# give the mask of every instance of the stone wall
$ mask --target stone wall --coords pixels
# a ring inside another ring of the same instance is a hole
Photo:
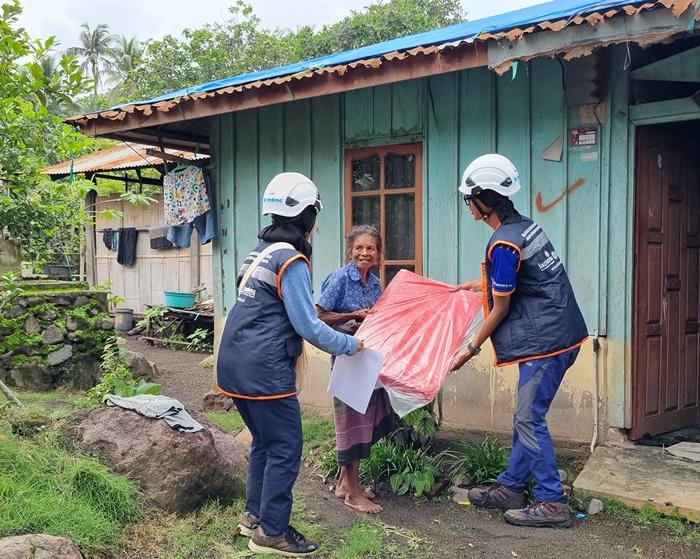
[[[100,361],[106,340],[114,334],[114,322],[108,312],[107,296],[105,292],[89,290],[86,283],[61,281],[36,280],[22,282],[23,291],[0,310],[0,379],[8,385],[30,390],[44,391],[60,387],[85,390],[95,385],[101,377]]]

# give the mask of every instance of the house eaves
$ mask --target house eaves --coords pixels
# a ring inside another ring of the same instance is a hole
[[[506,71],[516,60],[525,60],[537,56],[580,56],[600,45],[626,41],[655,42],[659,36],[669,37],[692,25],[700,16],[697,8],[686,14],[699,0],[600,1],[582,0],[557,0],[504,14],[398,39],[279,68],[233,77],[170,93],[151,100],[138,102],[66,119],[87,135],[136,140],[162,146],[192,147],[200,143],[187,137],[194,123],[214,115],[324,95],[487,65],[498,72]],[[660,27],[650,27],[646,12],[651,12]],[[633,36],[628,34],[630,24],[636,28]]]
[[[100,172],[109,172],[163,166],[163,159],[149,155],[145,152],[152,146],[125,142],[118,145],[48,167],[41,170],[41,174],[49,175],[53,179],[69,176],[71,172],[75,174],[94,174]],[[167,154],[192,160],[209,157],[204,155],[196,155],[189,151],[166,149]]]

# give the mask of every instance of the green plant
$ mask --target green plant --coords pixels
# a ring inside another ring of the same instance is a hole
[[[202,353],[213,351],[213,345],[207,341],[210,335],[208,330],[201,328],[197,328],[194,332],[186,337],[188,344],[186,347],[187,351]]]
[[[126,351],[118,345],[116,338],[112,337],[106,342],[102,357],[102,362],[101,366],[104,374],[98,384],[87,392],[88,398],[94,402],[102,402],[105,396],[113,394],[123,397],[128,397],[143,394],[158,394],[161,388],[160,384],[144,382],[141,378],[138,385],[126,365]]]
[[[488,436],[480,443],[458,442],[453,449],[446,450],[441,455],[450,472],[450,479],[467,478],[471,484],[476,485],[495,481],[497,475],[506,469],[508,462],[508,447],[499,445],[497,440]]]
[[[403,445],[411,444],[416,447],[428,447],[431,443],[437,431],[437,425],[433,413],[433,402],[423,407],[413,411],[397,421],[399,427],[392,436],[397,442]]]
[[[125,302],[125,298],[118,295],[112,293],[113,284],[110,279],[98,285],[93,288],[93,289],[107,293],[107,300],[115,309],[121,304]]]
[[[24,291],[19,282],[20,278],[10,271],[0,276],[0,310],[15,297]]]
[[[402,495],[410,492],[415,497],[420,497],[428,494],[432,489],[437,478],[441,473],[439,468],[440,458],[428,456],[426,449],[413,450],[412,448],[405,447],[404,451],[395,457],[392,464],[396,472],[389,477],[392,491],[398,495]]]
[[[136,326],[145,326],[150,329],[150,322],[156,319],[160,318],[164,316],[168,313],[168,309],[165,307],[150,307],[146,309],[143,315],[143,318],[137,322]]]

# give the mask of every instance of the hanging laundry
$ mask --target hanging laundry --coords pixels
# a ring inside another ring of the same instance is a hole
[[[166,225],[183,225],[188,224],[211,208],[203,171],[195,166],[190,166],[181,171],[168,173],[163,179],[165,221]]]
[[[122,265],[126,266],[130,266],[134,264],[136,259],[136,251],[138,232],[136,228],[131,227],[127,228],[121,228],[119,232],[118,248],[117,253],[117,262]]]
[[[108,250],[111,250],[112,244],[112,229],[103,229],[103,235],[102,239],[105,246]]]
[[[199,243],[203,245],[211,241],[215,234],[213,210],[208,210],[205,214],[195,218],[192,223],[182,226],[170,226],[167,233],[167,240],[177,247],[188,248],[191,243],[192,230],[196,228],[198,235]]]

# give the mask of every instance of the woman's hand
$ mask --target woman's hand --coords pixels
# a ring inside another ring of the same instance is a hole
[[[360,309],[352,313],[352,317],[356,320],[359,321],[363,321],[368,315],[376,313],[376,309],[367,308],[365,309]]]
[[[482,290],[482,285],[481,280],[471,280],[459,284],[449,289],[450,292],[455,292],[461,290],[466,290],[470,291],[479,292]]]

